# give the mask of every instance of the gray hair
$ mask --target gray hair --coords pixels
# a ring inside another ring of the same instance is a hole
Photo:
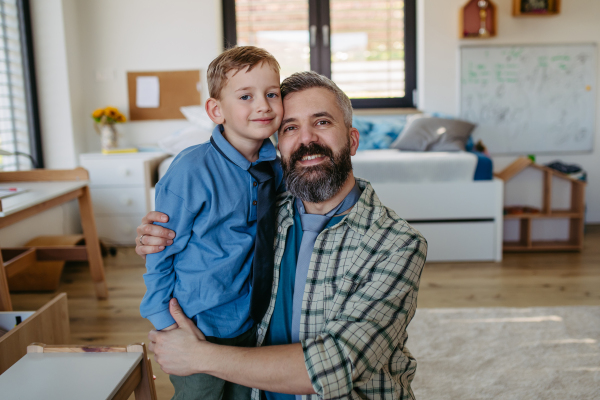
[[[286,95],[312,88],[324,88],[334,94],[338,105],[343,114],[345,124],[347,128],[352,128],[352,116],[353,112],[351,102],[347,95],[331,80],[324,76],[312,71],[306,71],[293,74],[281,82],[281,95],[283,100]]]

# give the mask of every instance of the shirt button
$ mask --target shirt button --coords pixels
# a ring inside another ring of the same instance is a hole
[[[262,334],[262,330],[260,327],[257,332],[260,336]]]
[[[282,229],[282,228],[280,225],[278,228],[278,232],[281,233]]]
[[[253,182],[253,186],[256,187],[257,186],[257,182],[255,182],[257,181]]]
[[[251,203],[255,206],[257,205],[257,201],[256,200]]]

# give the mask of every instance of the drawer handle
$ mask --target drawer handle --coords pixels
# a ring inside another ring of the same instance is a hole
[[[132,173],[131,172],[128,168],[124,167],[120,167],[122,168],[119,168],[119,173],[120,175],[126,177],[124,176],[128,176]]]

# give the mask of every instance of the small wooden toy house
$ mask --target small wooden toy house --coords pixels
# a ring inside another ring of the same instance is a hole
[[[504,241],[503,250],[507,252],[536,251],[581,251],[583,246],[583,238],[585,203],[585,189],[586,183],[550,168],[536,164],[529,159],[524,157],[516,160],[496,176],[505,182],[505,192],[509,191],[510,187],[507,183],[528,168],[532,168],[540,171],[543,181],[541,185],[542,190],[541,209],[527,206],[519,207],[505,207],[505,224],[515,220],[519,220],[519,241]],[[568,220],[568,230],[565,234],[566,240],[532,240],[532,224],[545,219]],[[554,208],[553,203],[553,184],[558,185],[557,179],[570,184],[570,204],[566,207]]]
[[[488,38],[496,36],[497,32],[497,9],[495,4],[490,0],[470,0],[465,3],[459,12],[459,38]]]

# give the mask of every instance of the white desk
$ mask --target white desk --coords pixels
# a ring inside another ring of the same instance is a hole
[[[86,187],[89,181],[84,181],[48,182],[12,182],[9,184],[2,184],[1,186],[8,186],[27,189],[27,191],[0,200],[0,217],[6,217],[29,208],[72,192],[78,189]]]
[[[9,292],[7,276],[11,276],[29,267],[33,262],[47,260],[88,261],[97,297],[102,299],[109,297],[105,279],[103,262],[93,213],[91,197],[88,186],[89,175],[85,169],[81,168],[71,170],[41,170],[6,172],[0,172],[0,185],[28,189],[27,191],[1,200],[0,215],[0,229],[47,210],[72,200],[78,199],[82,226],[86,243],[86,246],[41,247],[2,249],[0,256],[0,311],[12,311],[12,305]],[[8,259],[5,263],[3,257]]]
[[[127,379],[140,364],[144,353],[28,353],[0,376],[0,389],[1,397],[5,399],[15,399],[76,400],[82,399],[91,400],[102,400],[113,399]]]

